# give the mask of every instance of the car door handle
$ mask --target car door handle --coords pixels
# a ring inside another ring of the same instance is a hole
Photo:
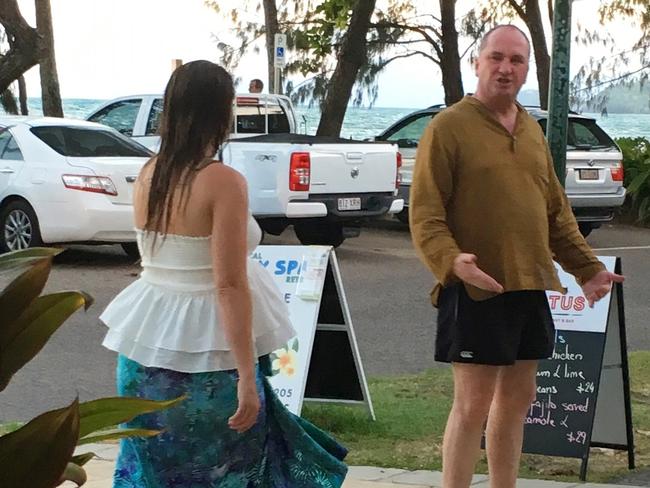
[[[0,173],[5,174],[11,174],[15,173],[15,170],[9,167],[5,167],[5,168],[0,169]]]

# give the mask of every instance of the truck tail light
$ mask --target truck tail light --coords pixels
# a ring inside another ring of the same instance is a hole
[[[399,186],[401,182],[402,177],[401,173],[402,161],[402,156],[400,152],[396,152],[396,173],[395,188],[397,189]]]
[[[111,179],[107,177],[87,175],[78,175],[64,174],[62,176],[62,180],[66,188],[71,189],[96,193],[100,193],[117,197],[118,193]]]
[[[289,189],[292,191],[309,191],[310,187],[310,154],[307,152],[297,152],[291,154],[289,178]]]
[[[613,181],[622,182],[624,181],[624,170],[623,163],[621,160],[619,163],[611,167],[611,171],[612,179]]]

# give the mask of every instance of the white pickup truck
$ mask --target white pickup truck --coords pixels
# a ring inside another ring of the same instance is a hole
[[[246,94],[236,96],[235,121],[230,138],[219,151],[219,159],[241,172],[248,180],[251,211],[265,232],[278,235],[289,225],[293,225],[298,239],[304,244],[340,245],[346,237],[358,236],[363,221],[401,212],[404,201],[397,197],[399,167],[402,159],[394,143],[368,142],[298,134],[295,114],[289,98],[278,95]],[[108,102],[89,115],[87,120],[108,125],[155,151],[159,144],[158,127],[162,106],[162,95],[143,95],[119,98]]]

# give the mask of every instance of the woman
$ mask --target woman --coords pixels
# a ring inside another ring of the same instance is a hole
[[[240,173],[212,159],[231,127],[234,92],[232,79],[224,69],[208,61],[194,61],[176,69],[166,86],[160,131],[161,151],[143,167],[134,187],[134,214],[143,269],[140,278],[117,296],[100,317],[109,328],[104,345],[118,353],[117,380],[119,395],[168,400],[185,394],[189,397],[176,408],[136,418],[128,427],[165,430],[160,436],[122,440],[114,478],[114,488],[213,487],[340,487],[347,469],[341,461],[346,451],[325,433],[288,412],[273,392],[263,374],[265,356],[284,345],[295,333],[288,319],[288,311],[276,287],[262,266],[247,257],[259,241],[261,232],[248,210],[246,181]]]

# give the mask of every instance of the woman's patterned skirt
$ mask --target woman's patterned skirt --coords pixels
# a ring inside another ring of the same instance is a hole
[[[140,416],[124,426],[130,428],[163,430],[157,437],[122,439],[114,477],[114,488],[292,488],[341,487],[348,468],[342,461],[348,451],[326,433],[287,410],[274,393],[264,373],[267,358],[261,358],[257,373],[257,385],[261,407],[257,422],[250,430],[240,434],[228,427],[228,419],[237,409],[237,371],[225,371],[198,373],[183,373],[165,369],[145,367],[121,355],[118,357],[117,376],[119,395],[165,400],[187,395],[187,399],[171,409]]]

